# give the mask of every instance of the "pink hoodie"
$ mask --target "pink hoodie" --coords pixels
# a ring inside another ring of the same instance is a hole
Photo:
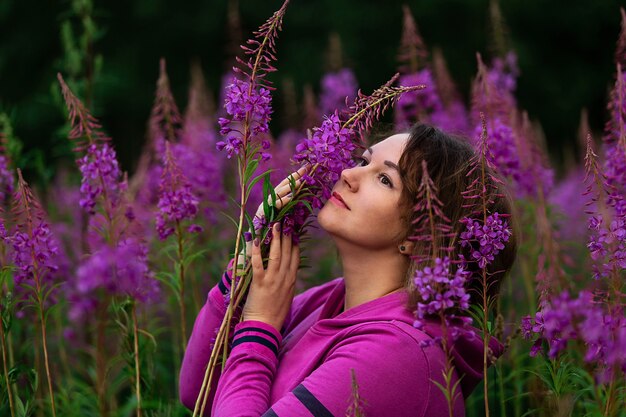
[[[413,328],[414,314],[406,308],[407,296],[405,292],[392,293],[343,312],[345,289],[343,279],[339,278],[313,288],[295,297],[289,315],[281,332],[262,322],[244,321],[236,325],[232,342],[232,350],[222,374],[217,373],[208,402],[205,415],[224,416],[344,416],[354,400],[351,371],[355,374],[362,409],[366,416],[448,417],[448,406],[443,394],[432,381],[443,383],[442,375],[446,357],[438,345],[424,347],[422,343],[442,333],[436,322],[426,324],[423,331]],[[221,282],[210,291],[207,302],[198,315],[184,358],[180,375],[180,398],[184,405],[193,410],[211,351],[211,344],[226,310],[223,294],[229,292],[230,276],[224,272]],[[462,393],[455,402],[453,416],[465,416],[464,400],[482,378],[483,342],[477,337],[471,340],[461,339],[454,342],[453,363],[455,369],[454,382],[460,377]],[[493,339],[490,346],[497,358],[502,352],[502,346]]]

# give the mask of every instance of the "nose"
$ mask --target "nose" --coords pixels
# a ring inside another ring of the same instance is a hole
[[[341,173],[341,181],[346,185],[349,190],[353,192],[357,191],[358,187],[358,179],[355,173],[356,168],[346,168]]]

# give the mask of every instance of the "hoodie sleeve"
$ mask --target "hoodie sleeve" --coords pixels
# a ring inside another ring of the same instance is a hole
[[[189,342],[184,355],[179,378],[179,396],[182,403],[188,408],[193,410],[204,378],[205,370],[211,355],[213,343],[226,311],[227,303],[225,296],[230,292],[232,277],[233,260],[231,260],[217,285],[210,290],[205,304],[197,315]],[[325,299],[324,295],[336,285],[339,280],[335,280],[328,283],[310,289],[295,297],[286,321],[285,327],[292,327],[305,317]],[[204,414],[209,415],[215,394],[217,384],[221,376],[221,367],[217,367],[212,381],[212,385]],[[269,326],[270,330],[265,330],[275,333],[276,338],[282,341],[282,336],[273,327]],[[277,349],[280,343],[271,338]],[[233,344],[238,341],[233,338]],[[242,340],[249,340],[248,336]]]
[[[393,415],[399,417],[448,416],[447,402],[432,380],[440,381],[444,362],[443,352],[435,346],[422,348],[417,340],[399,327],[389,322],[368,323],[357,327],[331,350],[319,367],[291,391],[271,405],[269,396],[278,363],[277,352],[281,341],[280,334],[270,326],[260,322],[244,321],[238,325],[231,355],[228,360],[218,386],[212,415],[219,417],[242,416],[268,417],[283,416],[345,416],[357,397],[364,415],[388,415],[393,409]],[[462,396],[455,406],[455,417],[464,415]],[[352,371],[354,375],[357,388],[353,388]]]
[[[183,357],[179,379],[179,396],[182,403],[188,408],[193,410],[203,381],[206,367],[210,358],[214,341],[225,314],[227,306],[225,297],[230,291],[232,276],[232,269],[233,261],[231,260],[217,285],[210,290],[205,304],[197,315],[189,341]],[[212,387],[205,410],[210,410],[217,383],[220,377],[220,367],[217,367],[213,380]]]

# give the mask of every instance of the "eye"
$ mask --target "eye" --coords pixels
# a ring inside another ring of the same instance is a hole
[[[385,174],[380,174],[379,176],[379,180],[380,180],[382,184],[390,188],[393,188],[393,183],[389,177]]]
[[[365,166],[369,164],[369,161],[365,158],[361,156],[358,156],[354,158],[354,160],[356,164],[356,166]]]

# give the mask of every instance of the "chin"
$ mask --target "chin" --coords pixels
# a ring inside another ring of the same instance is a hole
[[[328,213],[328,209],[327,205],[324,205],[317,215],[317,220],[320,227],[327,232],[329,232],[328,228],[330,219],[328,219],[330,213]]]

